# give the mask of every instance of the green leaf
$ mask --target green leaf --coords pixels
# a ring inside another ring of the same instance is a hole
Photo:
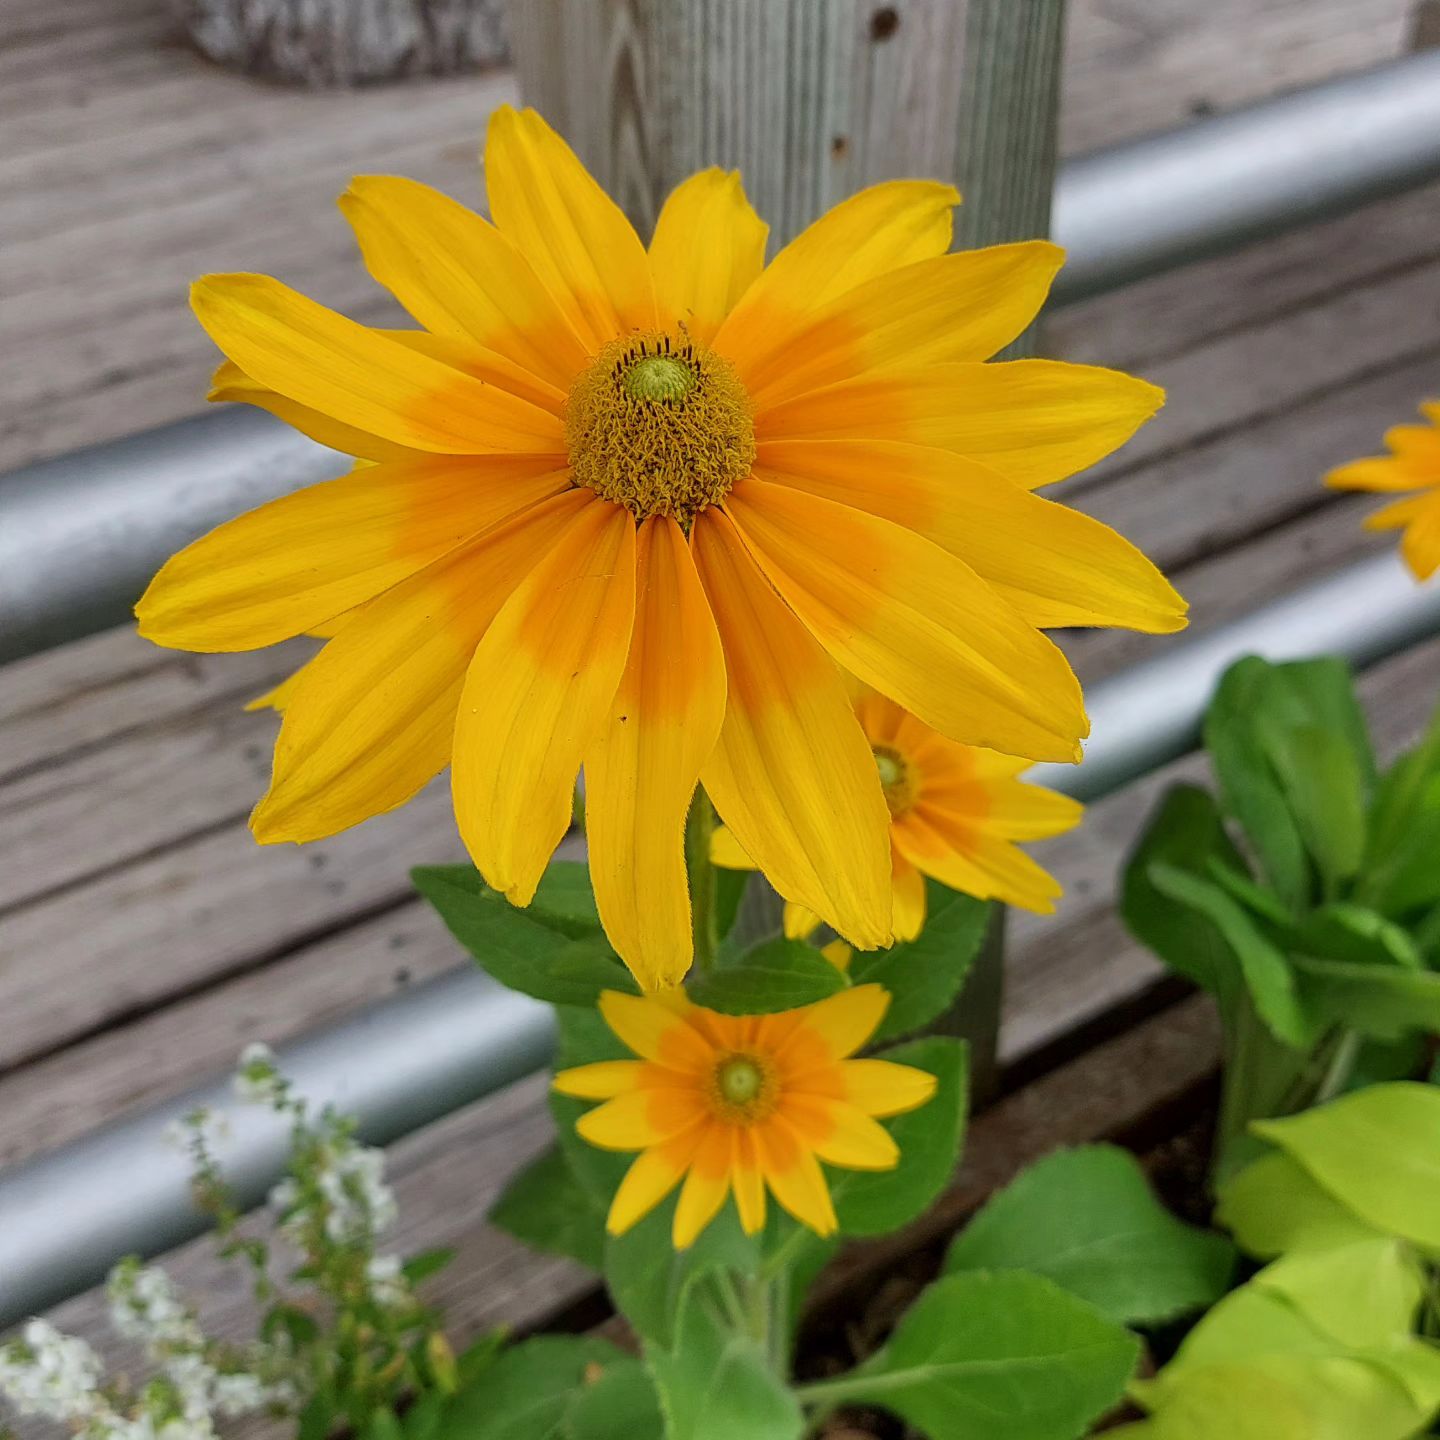
[[[1172,866],[1157,862],[1150,867],[1149,878],[1160,894],[1195,912],[1213,925],[1236,963],[1259,1016],[1276,1038],[1300,1051],[1308,1047],[1315,1035],[1299,1003],[1294,980],[1286,955],[1266,936],[1250,913],[1213,882]]]
[[[1344,736],[1312,724],[1265,731],[1265,749],[1281,781],[1300,835],[1331,893],[1358,872],[1363,855],[1366,832],[1364,782],[1358,763]]]
[[[1286,1152],[1329,1194],[1375,1229],[1410,1240],[1433,1253],[1440,1253],[1440,1126],[1440,1088],[1419,1083],[1395,1082],[1355,1092],[1298,1115],[1283,1119],[1254,1122],[1251,1129]]]
[[[874,1405],[892,1411],[933,1440],[1073,1440],[1121,1398],[1140,1350],[1136,1339],[1092,1307],[1047,1280],[1021,1272],[955,1274],[928,1287],[901,1320],[889,1342],[855,1372],[811,1387],[815,1401]]]
[[[1282,1152],[1271,1152],[1245,1167],[1220,1186],[1215,1220],[1231,1231],[1240,1247],[1251,1255],[1266,1259],[1286,1253],[1327,1250],[1378,1234],[1315,1182],[1297,1162]]]
[[[688,1285],[683,1296],[672,1345],[646,1344],[646,1360],[662,1402],[666,1440],[799,1440],[805,1428],[800,1406],[793,1393],[776,1374],[758,1340],[729,1326],[709,1281],[695,1280]]]
[[[549,1149],[512,1178],[488,1214],[491,1223],[534,1249],[572,1258],[598,1271],[604,1264],[606,1210],[592,1191],[579,1182],[558,1145]]]
[[[406,1280],[413,1285],[417,1284],[442,1271],[454,1260],[456,1253],[453,1248],[437,1248],[417,1254],[406,1261],[403,1266],[403,1273]]]
[[[578,861],[552,860],[543,874],[529,909],[553,927],[578,936],[598,931],[602,928],[586,862]]]
[[[1342,1025],[1375,1039],[1392,1040],[1416,1031],[1440,1032],[1440,973],[1373,964],[1345,964],[1296,956],[1294,965],[1306,1011],[1326,1022]]]
[[[448,1404],[439,1433],[446,1440],[603,1440],[639,1440],[649,1417],[649,1434],[656,1434],[655,1405],[640,1364],[607,1342],[594,1337],[550,1335],[532,1338],[506,1351]],[[599,1403],[592,1393],[605,1387]]]
[[[897,944],[887,950],[855,952],[849,971],[852,984],[879,983],[891,992],[891,1005],[874,1039],[877,1043],[915,1033],[950,1008],[955,1000],[984,941],[993,913],[992,905],[926,879],[927,918],[921,934],[912,942]]]
[[[716,867],[714,872],[715,886],[715,923],[717,936],[722,940],[729,936],[734,926],[751,877],[751,872]]]
[[[593,1202],[606,1211],[620,1182],[634,1157],[598,1149],[581,1139],[574,1128],[579,1117],[595,1106],[593,1102],[562,1095],[552,1089],[547,1099],[557,1130],[557,1141],[573,1177],[591,1195]],[[557,1070],[617,1059],[634,1059],[633,1054],[610,1029],[597,1009],[588,1007],[556,1006],[557,1050],[555,1065]]]
[[[802,942],[779,938],[767,942],[696,977],[689,984],[690,995],[696,1004],[730,1015],[763,1014],[792,1009],[819,1001],[847,987],[846,976],[815,949]]]
[[[1205,874],[1260,918],[1278,926],[1289,926],[1294,918],[1274,893],[1216,855],[1210,855],[1206,861]]]
[[[1360,884],[1366,900],[1388,915],[1402,917],[1416,910],[1428,907],[1440,899],[1440,868],[1435,865],[1433,857],[1440,852],[1440,773],[1432,773],[1416,781],[1409,799],[1405,827],[1387,850],[1372,852]]]
[[[1135,1157],[1117,1147],[1098,1145],[1056,1152],[1032,1166],[988,1202],[950,1247],[943,1267],[947,1273],[972,1270],[1023,1270],[1046,1277],[1122,1324],[1154,1324],[1212,1304],[1227,1291],[1235,1259],[1233,1247],[1222,1237],[1181,1223],[1157,1201]]]
[[[843,1236],[868,1236],[889,1233],[925,1212],[950,1181],[958,1167],[968,1108],[968,1047],[961,1041],[945,1037],[926,1037],[889,1048],[876,1057],[926,1071],[938,1079],[936,1094],[923,1106],[884,1122],[900,1148],[901,1158],[894,1170],[877,1172],[848,1170],[831,1173],[831,1191]]]
[[[1367,894],[1378,903],[1397,861],[1402,865],[1413,852],[1417,831],[1428,828],[1428,822],[1440,812],[1440,790],[1436,790],[1440,774],[1440,708],[1436,710],[1419,744],[1395,761],[1379,783],[1370,817],[1369,836],[1363,881]],[[1390,914],[1398,913],[1393,905],[1381,905]]]
[[[593,1006],[604,989],[635,992],[637,987],[600,932],[583,925],[573,916],[551,911],[516,908],[484,884],[470,866],[421,867],[411,872],[416,887],[435,907],[454,936],[494,978],[511,989],[557,1005]]]
[[[1356,903],[1340,902],[1319,909],[1294,924],[1289,939],[1289,948],[1318,959],[1364,964],[1402,967],[1414,970],[1423,969],[1423,961],[1408,933],[1376,911]]]

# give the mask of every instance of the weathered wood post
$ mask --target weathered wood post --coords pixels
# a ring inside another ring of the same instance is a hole
[[[966,198],[957,215],[958,248],[1047,235],[1054,177],[1064,0],[613,0],[511,0],[511,44],[524,98],[555,124],[646,235],[668,190],[692,172],[713,163],[741,169],[749,198],[772,226],[772,244],[782,243],[833,203],[868,183],[904,175],[953,178]],[[993,1091],[1003,963],[1003,913],[998,906],[989,937],[967,983],[964,1004],[940,1027],[971,1039],[973,1088],[981,1099]],[[1033,332],[1009,352],[1030,348]]]

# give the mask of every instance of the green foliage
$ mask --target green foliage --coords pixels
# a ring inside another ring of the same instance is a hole
[[[695,1003],[728,1015],[761,1014],[796,1008],[817,1002],[847,987],[847,977],[813,947],[800,941],[778,938],[766,942],[736,957],[722,956],[711,970],[692,979],[688,990]]]
[[[1096,1145],[1056,1152],[1035,1164],[991,1200],[949,1247],[944,1271],[1021,1270],[1044,1276],[1123,1324],[1155,1324],[1214,1303],[1227,1290],[1235,1260],[1233,1247],[1221,1236],[1184,1225],[1156,1200],[1136,1159],[1117,1147]]]
[[[412,871],[413,884],[434,906],[455,938],[495,979],[513,990],[556,1005],[593,1006],[602,990],[636,991],[634,980],[612,951],[599,926],[587,880],[572,863],[553,863],[532,906],[520,910],[487,886],[471,866],[420,867]]]
[[[985,938],[994,907],[926,879],[927,910],[925,927],[914,941],[896,944],[887,950],[855,952],[849,973],[853,984],[878,983],[890,991],[893,1000],[875,1038],[876,1043],[916,1033],[952,1006]]]
[[[888,1343],[852,1373],[802,1389],[802,1398],[815,1404],[860,1403],[890,1410],[934,1440],[1071,1440],[1084,1434],[1089,1423],[1119,1402],[1140,1351],[1137,1340],[1097,1310],[1044,1278],[1019,1272],[971,1273],[949,1275],[929,1287],[901,1320]]]
[[[513,1177],[489,1213],[490,1222],[532,1248],[572,1258],[596,1270],[603,1268],[605,1209],[599,1198],[579,1181],[559,1146],[553,1146]]]

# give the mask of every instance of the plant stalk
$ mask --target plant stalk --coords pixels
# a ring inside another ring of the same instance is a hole
[[[715,811],[703,789],[697,788],[686,821],[685,850],[691,905],[695,972],[702,975],[713,969],[718,943],[716,908],[716,874],[710,855],[711,838],[716,824]]]

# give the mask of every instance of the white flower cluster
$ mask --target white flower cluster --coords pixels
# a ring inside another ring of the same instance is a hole
[[[65,1335],[45,1320],[32,1319],[25,1328],[21,1339],[0,1348],[0,1390],[21,1414],[64,1421],[81,1421],[91,1414],[99,1400],[98,1391],[102,1369],[98,1356],[84,1341]]]
[[[284,1098],[287,1086],[278,1068],[277,1059],[272,1049],[262,1042],[252,1042],[242,1051],[233,1081],[233,1088],[238,1098],[249,1103],[273,1105]]]
[[[333,1136],[317,1148],[313,1175],[314,1187],[320,1201],[321,1221],[327,1239],[337,1245],[363,1244],[392,1227],[399,1213],[395,1198],[384,1178],[385,1158],[383,1151],[355,1144],[344,1136]],[[282,1228],[299,1237],[313,1217],[308,1195],[295,1178],[288,1178],[271,1190],[270,1203],[283,1217]]]

